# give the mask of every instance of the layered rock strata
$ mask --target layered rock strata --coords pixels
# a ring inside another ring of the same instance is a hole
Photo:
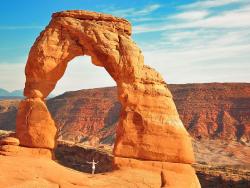
[[[50,159],[54,158],[51,150],[42,148],[31,148],[19,146],[20,142],[18,141],[20,140],[14,137],[8,136],[6,137],[4,137],[0,138],[0,155],[16,157],[28,157],[43,158]]]

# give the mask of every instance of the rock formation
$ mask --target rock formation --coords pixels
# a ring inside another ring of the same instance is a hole
[[[57,82],[64,74],[68,62],[77,56],[83,55],[87,55],[91,56],[93,64],[104,67],[110,75],[116,82],[118,90],[118,98],[122,106],[119,122],[116,132],[116,139],[114,149],[115,161],[115,166],[121,169],[129,166],[137,168],[149,168],[162,174],[164,178],[164,185],[176,187],[181,187],[184,181],[186,187],[198,187],[200,186],[194,171],[190,164],[194,162],[194,159],[190,137],[180,119],[174,103],[171,94],[159,73],[144,64],[144,60],[141,51],[131,39],[131,26],[128,21],[108,15],[84,11],[66,11],[55,13],[50,23],[37,39],[30,51],[25,71],[26,79],[24,94],[27,98],[20,103],[17,116],[16,132],[22,146],[50,149],[55,148],[56,126],[45,104],[45,99],[54,88]],[[182,179],[174,184],[174,176],[177,180]]]
[[[53,158],[53,154],[51,150],[43,148],[31,148],[19,146],[19,143],[20,145],[19,139],[11,136],[16,136],[16,135],[12,133],[5,136],[1,137],[0,138],[0,155],[16,157],[25,157],[44,158],[51,159]]]
[[[167,178],[173,180],[173,182],[164,185],[166,176],[153,171],[134,169],[136,168],[122,169],[111,172],[112,170],[112,147],[106,145],[95,148],[80,144],[76,144],[73,142],[65,142],[59,141],[55,153],[57,161],[65,166],[72,168],[68,169],[52,161],[37,156],[34,158],[35,153],[32,153],[32,156],[28,157],[23,154],[18,156],[2,156],[0,154],[0,185],[4,187],[14,187],[19,188],[23,187],[27,188],[36,187],[48,188],[53,187],[70,187],[74,188],[93,187],[95,188],[100,187],[138,187],[142,188],[155,187],[164,187],[162,186],[173,187],[189,187],[183,179],[180,180],[181,184],[174,186],[174,183],[178,182],[175,176],[171,178],[171,173],[169,173]],[[249,187],[250,183],[249,170],[246,165],[237,165],[237,168],[233,168],[231,165],[225,166],[216,166],[196,164],[194,165],[200,182],[203,188],[218,187]],[[94,178],[85,173],[80,173],[72,169],[75,169],[82,172],[91,172],[91,167],[85,162],[93,159],[94,158],[99,161],[96,172],[102,174],[96,174]],[[1,140],[0,144],[17,144],[18,140],[15,138],[6,137]],[[14,136],[14,134],[9,132],[2,132],[2,136]],[[144,169],[147,165],[143,162],[139,161]],[[134,160],[131,160],[130,165],[134,165]],[[28,149],[38,149],[36,148],[25,148]],[[103,173],[109,171],[107,174]],[[216,158],[222,158],[220,156]]]
[[[29,98],[22,101],[19,105],[18,111],[17,118],[16,132],[22,146],[33,147],[53,149],[55,146],[55,141],[56,127],[54,121],[51,116],[46,106],[43,99],[42,99],[38,97],[36,98]]]

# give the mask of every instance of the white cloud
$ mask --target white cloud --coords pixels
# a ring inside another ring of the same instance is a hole
[[[245,44],[246,45],[250,43],[250,30],[247,29],[247,30],[232,31],[228,32],[224,32],[220,35],[216,35],[218,36],[213,38],[215,38],[215,40],[210,41],[209,40],[208,45],[219,46],[228,46],[241,45]]]
[[[250,65],[249,61],[250,57],[249,50],[250,52],[250,44],[246,45],[218,47],[198,49],[194,49],[176,50],[172,51],[164,50],[146,51],[144,52],[145,58],[145,63],[153,67],[160,72],[168,83],[212,82],[218,81],[223,82],[250,82],[250,74],[249,76]]]
[[[201,82],[210,82],[219,81],[230,82],[234,81],[243,82],[250,82],[250,60],[250,5],[244,4],[239,4],[229,10],[222,10],[215,14],[210,8],[228,5],[234,3],[247,2],[243,0],[234,0],[230,1],[224,0],[206,0],[179,7],[180,13],[169,16],[155,17],[151,14],[163,6],[158,4],[153,4],[140,9],[136,8],[120,9],[115,9],[108,11],[118,16],[127,17],[136,22],[138,24],[133,27],[133,32],[138,34],[156,31],[162,31],[157,34],[159,39],[150,43],[146,40],[140,42],[136,41],[143,50],[145,58],[145,63],[153,67],[163,75],[167,82],[174,83]],[[70,62],[65,74],[58,83],[53,93],[59,94],[65,91],[87,88],[111,86],[116,85],[104,68],[94,66],[90,61],[90,57],[79,57]],[[10,90],[19,89],[24,86],[24,64],[6,64],[2,63],[0,66],[1,73],[0,87]],[[34,29],[39,27],[27,26],[7,27],[3,25],[0,29]],[[16,75],[12,78],[8,75]],[[143,25],[138,23],[145,22]]]
[[[144,48],[147,49],[151,50],[155,48],[156,48],[156,46],[163,48],[164,48],[164,46],[169,50],[173,49],[174,50],[181,50],[189,48],[195,49],[218,47],[230,46],[241,45],[246,45],[250,43],[250,30],[246,29],[240,30],[221,30],[209,29],[211,30],[201,29],[203,30],[185,31],[177,31],[165,32],[162,34],[162,38],[160,42],[153,45],[147,47],[147,45],[143,44]]]
[[[202,1],[196,1],[196,2],[181,6],[179,6],[179,8],[186,9],[203,9],[218,7],[227,5],[235,3],[247,2],[247,0],[204,0]]]
[[[77,57],[70,61],[64,75],[58,82],[55,89],[51,92],[54,94],[61,94],[67,91],[78,90],[86,88],[93,88],[111,86],[115,86],[116,84],[112,77],[111,77],[103,67],[94,66],[91,62],[90,57],[86,56],[80,56],[82,57]],[[13,64],[1,62],[0,65],[0,73],[1,77],[0,82],[0,87],[11,91],[19,89],[23,89],[25,84],[25,72],[24,74],[25,64],[25,60],[23,60],[24,63],[11,63]]]
[[[214,5],[223,5],[233,3],[238,3],[237,6],[230,9],[221,10],[216,12],[209,9],[205,9],[200,10],[194,9],[183,9],[177,14],[172,15],[168,16],[156,17],[151,16],[146,18],[140,17],[132,18],[136,21],[139,20],[135,26],[133,26],[133,32],[134,34],[150,32],[154,32],[170,30],[183,29],[195,29],[208,28],[208,29],[212,28],[219,29],[224,28],[229,29],[250,28],[250,2],[243,0],[234,0],[232,1],[221,0],[217,1],[200,1],[190,4],[184,6],[191,6],[199,4],[205,5],[209,4],[210,6]],[[145,22],[141,24],[138,24],[141,20]],[[178,8],[182,6],[177,6]]]
[[[183,43],[184,46],[184,42],[182,41],[193,41],[198,39],[199,36],[200,38],[200,32],[202,31],[174,31],[170,33],[166,32],[162,34],[163,38],[167,41],[169,41],[173,46],[176,43]],[[208,37],[208,35],[205,36]]]
[[[88,56],[82,56],[74,58],[72,61],[70,61],[67,67],[66,71],[64,75],[58,82],[55,89],[51,92],[54,94],[61,94],[67,91],[79,90],[82,89],[95,88],[102,87],[115,86],[116,84],[114,80],[113,79],[103,67],[99,67],[92,64],[91,62],[91,58]]]
[[[245,44],[247,45],[224,46],[217,46],[219,47],[214,46],[207,48],[194,49],[192,48],[176,50],[170,50],[164,49],[166,50],[158,50],[144,51],[145,54],[147,54],[145,60],[146,62],[151,64],[151,59],[153,64],[157,64],[162,65],[166,63],[173,62],[177,63],[179,65],[184,62],[190,63],[206,61],[211,61],[218,59],[236,57],[250,57],[250,53],[248,53],[250,50],[250,44]]]
[[[201,11],[189,11],[177,14],[170,17],[170,18],[174,19],[189,20],[198,20],[202,19],[210,14],[209,13],[209,12],[205,10]]]
[[[160,8],[162,6],[159,4],[152,4],[147,6],[146,6],[142,9],[131,8],[123,9],[117,9],[107,10],[104,12],[108,12],[114,15],[121,17],[128,17],[128,18],[132,17],[145,16],[150,14]]]
[[[133,27],[134,34],[135,33],[140,33],[151,32],[168,30],[185,29],[190,29],[194,28],[198,29],[203,28],[212,28],[223,29],[221,28],[231,29],[250,28],[250,21],[249,23],[250,17],[250,9],[243,7],[244,8],[228,11],[226,11],[218,15],[196,20],[192,20],[180,22],[176,22],[171,20],[166,22],[162,22],[146,24],[137,25]],[[186,15],[187,12],[182,13]]]
[[[246,27],[250,27],[250,21],[249,23],[250,17],[250,12],[248,11],[239,11],[235,12],[231,11],[230,13],[229,11],[227,12],[217,16],[214,16],[204,19],[194,22],[185,24],[181,24],[176,26],[178,28],[221,28],[233,28]]]
[[[139,10],[135,12],[135,15],[141,15],[141,16],[150,14],[151,13],[154,11],[155,11],[161,7],[161,5],[159,4],[154,4],[146,6],[144,9]]]
[[[17,90],[18,89],[22,89],[24,86],[25,80],[25,76],[24,72],[25,64],[23,63],[0,63],[0,73],[1,77],[0,82],[0,88],[3,88],[8,90],[9,91]]]

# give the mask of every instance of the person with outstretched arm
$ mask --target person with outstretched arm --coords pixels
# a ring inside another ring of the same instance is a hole
[[[99,162],[100,161],[95,162],[93,158],[92,162],[88,162],[87,160],[87,163],[92,165],[92,176],[95,172],[95,164],[96,166]]]

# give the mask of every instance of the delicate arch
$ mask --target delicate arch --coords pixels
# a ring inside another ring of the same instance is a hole
[[[118,89],[118,96],[122,106],[122,110],[118,125],[114,151],[116,157],[134,158],[137,159],[186,163],[192,163],[194,159],[192,149],[190,138],[181,121],[178,114],[170,92],[160,74],[148,66],[144,65],[144,60],[141,51],[131,39],[131,26],[128,21],[108,15],[84,11],[64,11],[66,12],[54,13],[51,21],[44,31],[39,36],[31,49],[25,70],[26,80],[24,95],[28,98],[21,102],[17,117],[17,135],[22,146],[48,148],[53,149],[55,145],[56,126],[46,107],[44,100],[54,88],[57,82],[63,75],[69,61],[75,57],[81,55],[89,55],[92,59],[92,63],[98,66],[103,66],[116,82]]]

